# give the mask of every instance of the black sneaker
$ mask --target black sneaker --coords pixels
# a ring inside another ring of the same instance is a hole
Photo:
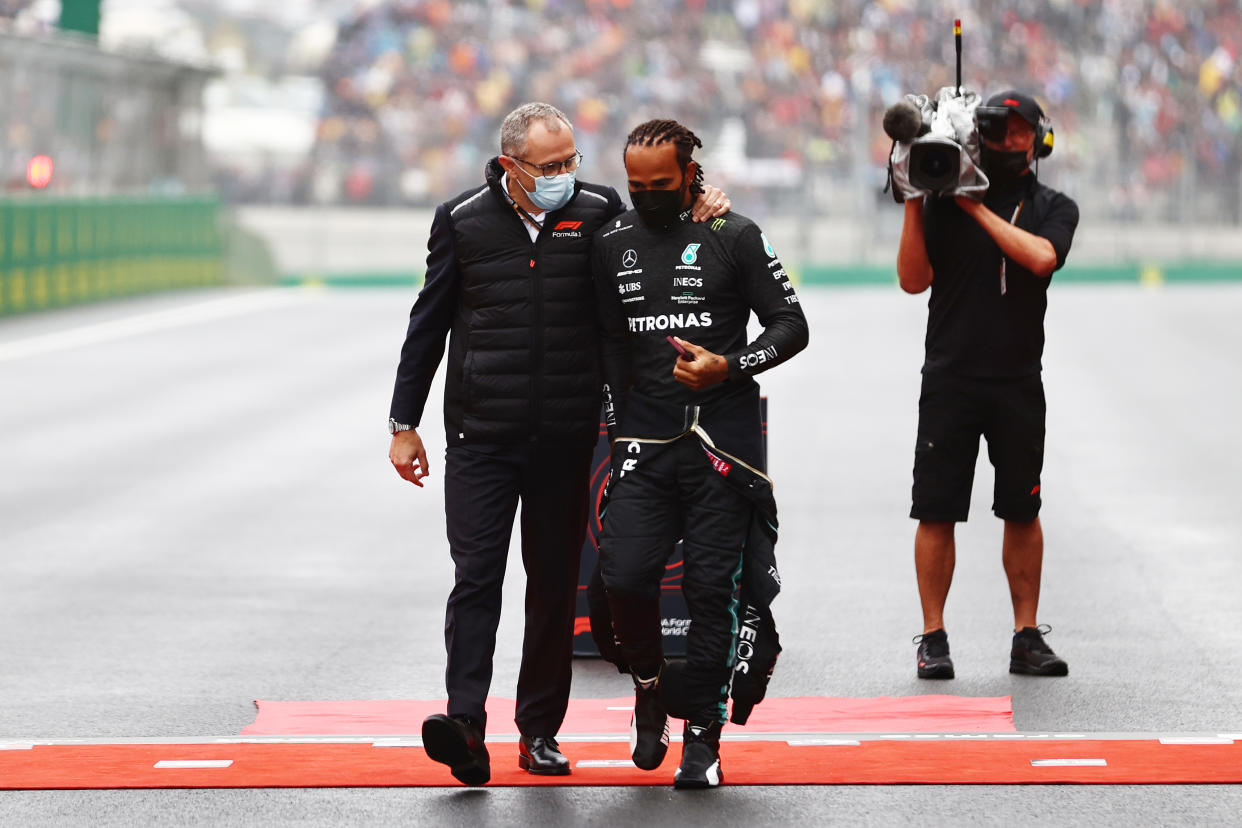
[[[471,717],[462,715],[447,716],[440,713],[425,718],[422,727],[422,741],[428,757],[449,767],[453,776],[466,785],[478,786],[486,784],[490,778],[490,758],[484,742],[484,731],[481,723]]]
[[[635,701],[630,730],[630,743],[632,760],[637,767],[644,770],[654,770],[660,766],[666,756],[669,740],[668,716],[661,700],[657,675],[655,679],[641,680],[635,675]]]
[[[675,774],[673,786],[677,789],[700,789],[717,787],[723,782],[723,776],[719,755],[719,744],[722,725],[716,722],[706,727],[691,725],[688,721],[683,730],[683,746],[681,763]]]
[[[918,644],[917,659],[917,676],[922,679],[953,679],[955,675],[953,663],[949,655],[950,651],[947,634],[943,628],[931,632],[915,636],[911,642]]]
[[[1050,625],[1043,624],[1036,627],[1024,627],[1013,635],[1009,673],[1042,676],[1068,676],[1068,665],[1063,659],[1059,658],[1043,639],[1043,635],[1051,633]]]

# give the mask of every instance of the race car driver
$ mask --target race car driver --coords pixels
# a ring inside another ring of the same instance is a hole
[[[600,543],[601,570],[619,648],[634,677],[636,697],[631,736],[632,757],[638,768],[656,769],[667,752],[668,722],[658,689],[663,665],[659,591],[666,561],[679,538],[683,539],[683,588],[691,623],[686,645],[683,754],[674,779],[676,788],[708,788],[720,784],[719,742],[736,650],[738,587],[756,499],[729,478],[744,469],[749,486],[771,486],[764,469],[758,385],[752,376],[787,360],[807,346],[808,326],[789,276],[757,225],[735,212],[699,225],[689,221],[689,207],[701,186],[702,170],[691,154],[702,142],[676,120],[654,120],[639,125],[628,136],[624,156],[633,209],[597,231],[592,259],[599,300],[607,416],[613,448],[612,472]],[[747,323],[753,310],[764,330],[748,343]]]

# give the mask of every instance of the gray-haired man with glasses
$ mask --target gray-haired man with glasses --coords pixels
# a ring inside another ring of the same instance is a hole
[[[594,291],[590,260],[593,233],[626,210],[616,190],[575,179],[581,160],[568,117],[551,105],[531,102],[512,111],[501,124],[500,155],[487,163],[484,183],[437,207],[430,234],[425,282],[411,312],[390,410],[390,460],[401,476],[421,488],[430,468],[418,426],[448,336],[444,413],[447,442],[444,492],[448,541],[455,568],[455,585],[448,599],[446,626],[448,714],[428,717],[421,729],[425,750],[464,784],[481,785],[490,780],[490,758],[483,740],[504,574],[513,521],[521,502],[522,557],[527,577],[524,644],[516,692],[519,766],[535,774],[562,775],[571,771],[555,740],[568,706],[579,555],[585,537],[591,457],[598,434],[601,398]],[[727,213],[730,201],[718,189],[707,187],[694,206],[697,221]]]

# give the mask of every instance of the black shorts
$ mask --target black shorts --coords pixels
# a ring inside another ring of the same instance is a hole
[[[923,375],[913,476],[911,517],[923,521],[964,522],[968,516],[980,435],[986,439],[989,459],[996,472],[992,510],[1001,519],[1022,522],[1033,521],[1041,508],[1040,483],[1044,447],[1046,406],[1041,375],[1010,379],[976,379],[944,374]]]

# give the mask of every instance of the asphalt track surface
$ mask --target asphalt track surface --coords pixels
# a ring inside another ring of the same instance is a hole
[[[254,719],[253,700],[441,698],[443,602],[451,581],[442,517],[443,438],[435,389],[425,429],[433,472],[422,492],[397,478],[387,461],[386,417],[393,372],[413,291],[281,289],[170,294],[0,320],[0,739],[227,738]],[[762,378],[770,403],[770,459],[783,519],[779,553],[785,588],[776,606],[786,648],[769,692],[776,695],[891,696],[946,692],[966,696],[1012,696],[1018,731],[1234,734],[1242,729],[1242,465],[1237,413],[1242,407],[1242,286],[1076,286],[1052,285],[1045,366],[1049,414],[1043,514],[1047,546],[1041,620],[1054,625],[1049,641],[1072,667],[1067,679],[1013,677],[1006,670],[1011,618],[999,554],[1000,524],[989,515],[991,472],[982,456],[970,522],[959,528],[957,573],[947,611],[958,679],[934,684],[915,679],[911,636],[920,631],[908,504],[925,299],[882,288],[802,291],[813,334],[808,352]],[[241,824],[700,825],[821,824],[1237,824],[1242,786],[972,786],[735,787],[689,796],[668,788],[350,789],[0,792],[0,824]],[[520,563],[508,577],[493,693],[512,696],[520,634]],[[626,683],[605,664],[578,662],[573,692],[585,698],[623,695]]]

